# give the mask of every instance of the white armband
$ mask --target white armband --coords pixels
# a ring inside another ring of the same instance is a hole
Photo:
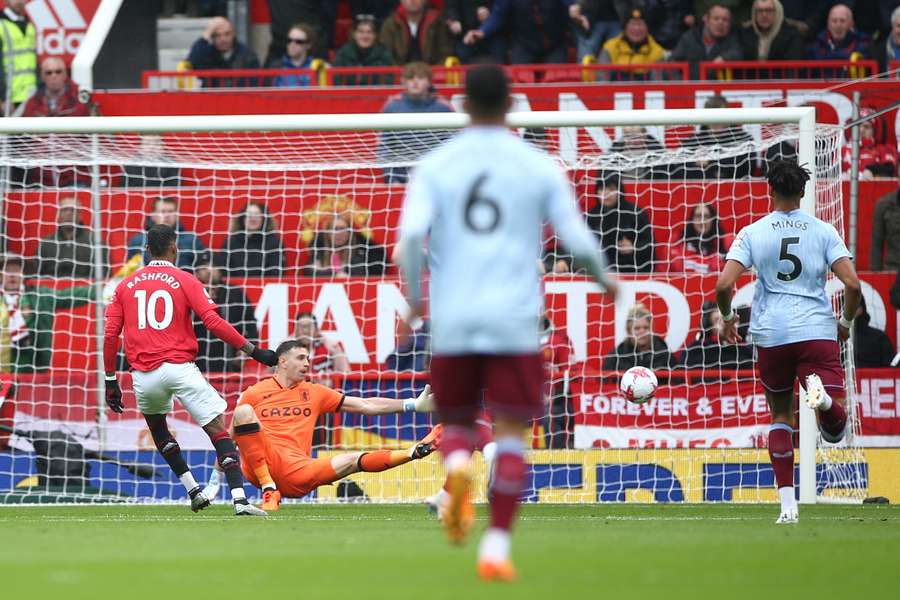
[[[848,329],[852,328],[852,323],[853,324],[851,320],[847,320],[842,314],[839,320],[840,327],[841,326],[845,328]]]

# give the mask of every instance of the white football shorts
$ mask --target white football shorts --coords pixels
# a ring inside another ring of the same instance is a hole
[[[133,388],[137,399],[137,406],[141,413],[150,415],[167,414],[173,410],[173,395],[178,397],[179,401],[199,425],[204,426],[226,411],[227,403],[211,385],[193,362],[178,364],[164,363],[154,370],[146,372],[132,371]]]

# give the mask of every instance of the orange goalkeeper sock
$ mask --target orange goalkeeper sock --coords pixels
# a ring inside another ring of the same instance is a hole
[[[277,489],[267,467],[264,438],[259,423],[242,424],[234,427],[235,439],[242,457],[248,464],[256,477],[261,488]]]
[[[411,461],[412,459],[408,450],[381,450],[362,454],[358,460],[358,466],[361,472],[381,472],[402,465]]]

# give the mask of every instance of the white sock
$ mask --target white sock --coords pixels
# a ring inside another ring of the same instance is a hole
[[[831,397],[823,387],[823,392],[822,403],[818,410],[821,411],[828,411],[832,406],[833,401]]]
[[[235,488],[230,490],[232,499],[233,501],[245,499],[246,497],[244,490],[241,486],[240,488]]]
[[[783,487],[778,489],[782,512],[789,508],[796,508],[796,504],[795,491],[793,486],[788,487]]]
[[[444,463],[445,468],[448,472],[465,466],[469,464],[471,457],[471,452],[464,450],[455,450],[446,457]]]
[[[440,506],[446,503],[449,497],[449,494],[443,487],[435,494],[434,499]]]
[[[506,530],[495,528],[489,528],[485,532],[479,544],[478,555],[479,559],[486,559],[494,561],[501,561],[508,560],[510,556],[510,533]]]
[[[180,481],[188,492],[199,486],[198,484],[190,471],[188,471],[183,474],[179,476]]]

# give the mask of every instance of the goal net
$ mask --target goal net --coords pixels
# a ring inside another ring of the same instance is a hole
[[[122,416],[106,412],[97,357],[104,305],[116,282],[143,266],[143,233],[152,222],[171,223],[179,229],[179,265],[203,279],[225,318],[249,338],[271,348],[289,337],[306,336],[314,343],[311,379],[354,395],[411,396],[428,382],[429,343],[427,319],[400,348],[395,326],[406,309],[396,268],[391,262],[406,179],[422,154],[450,137],[464,121],[461,115],[349,115],[318,117],[245,117],[177,119],[10,120],[1,143],[5,302],[0,307],[4,393],[0,423],[0,499],[12,502],[180,500],[186,493],[157,453],[135,403],[128,374],[121,375],[127,408]],[[766,449],[769,417],[751,346],[722,347],[714,337],[714,283],[730,241],[739,229],[769,212],[765,161],[780,157],[814,156],[815,194],[808,199],[816,215],[845,233],[840,182],[840,129],[818,125],[813,149],[805,154],[797,122],[726,111],[637,111],[622,113],[521,113],[510,116],[516,132],[555,157],[572,181],[579,203],[623,285],[620,300],[612,307],[549,233],[543,250],[546,298],[541,333],[550,373],[546,415],[531,425],[527,500],[546,502],[651,501],[776,501],[774,481]],[[317,456],[410,444],[430,431],[432,416],[412,413],[376,418],[340,413],[321,417],[312,442]],[[816,437],[814,424],[805,431],[816,453],[798,453],[808,468],[805,486],[820,498],[861,499],[867,488],[866,458],[858,443],[859,419],[850,383],[850,424],[844,441],[834,446]],[[345,484],[319,488],[308,499],[418,502],[439,490],[444,472],[433,456],[385,473],[352,475]],[[216,340],[198,324],[198,366],[232,406],[242,390],[268,374]],[[215,457],[207,437],[177,402],[168,420],[198,481],[209,477]],[[641,406],[627,402],[618,391],[618,373],[635,364],[651,365],[661,381],[655,398]],[[740,281],[734,303],[746,328],[754,277],[750,273]],[[853,378],[852,353],[845,347],[848,384]],[[840,284],[829,280],[828,292],[835,295]]]

